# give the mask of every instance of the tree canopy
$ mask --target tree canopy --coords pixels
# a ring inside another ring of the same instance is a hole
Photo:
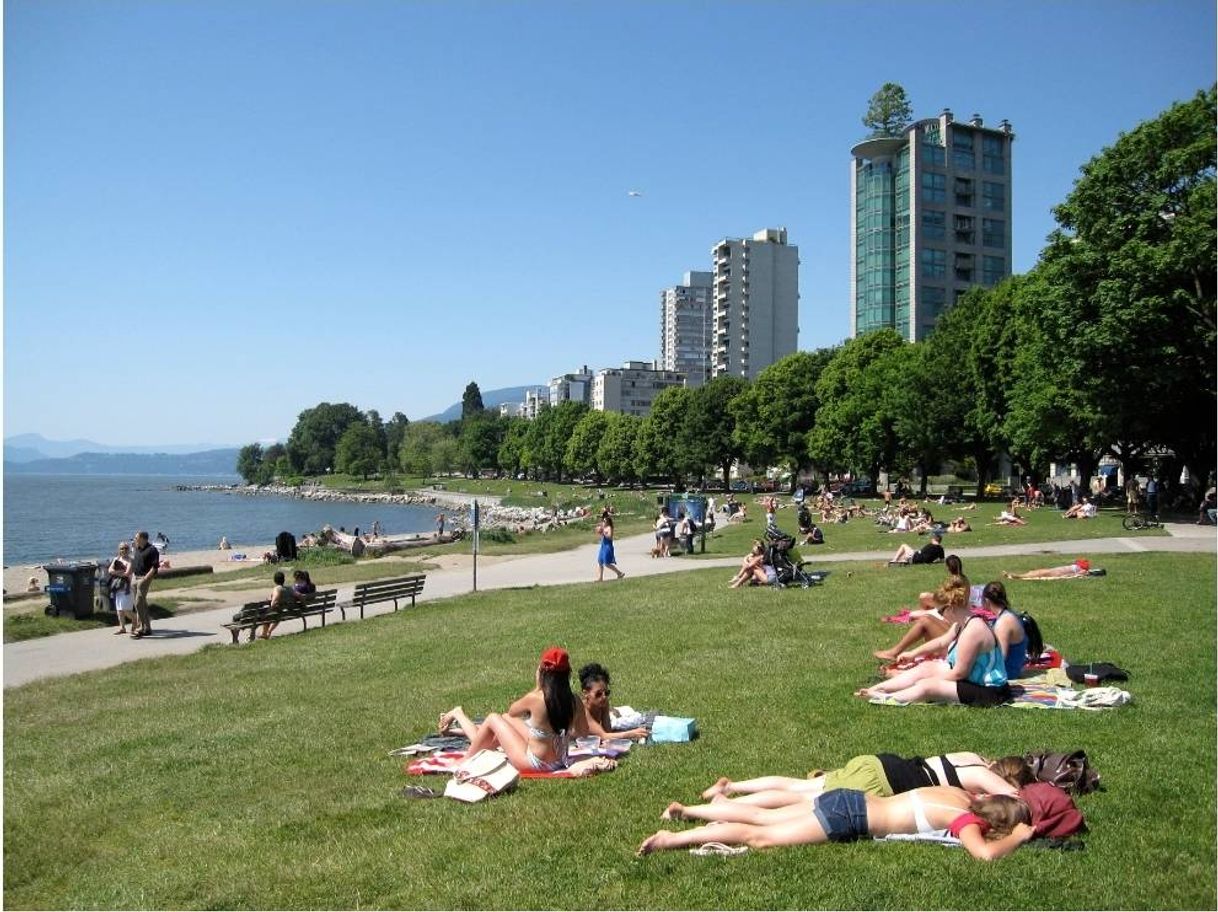
[[[892,82],[887,82],[876,91],[870,99],[867,111],[862,120],[863,124],[875,133],[888,136],[897,136],[912,118],[912,107],[902,86]]]

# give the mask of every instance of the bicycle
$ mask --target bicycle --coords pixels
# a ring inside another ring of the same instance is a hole
[[[1122,520],[1123,528],[1128,531],[1135,531],[1153,528],[1162,528],[1164,524],[1156,518],[1137,512],[1130,512],[1125,515]]]

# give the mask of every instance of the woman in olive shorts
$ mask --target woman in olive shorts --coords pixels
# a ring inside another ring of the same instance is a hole
[[[733,800],[744,804],[772,808],[787,806],[835,789],[855,789],[875,796],[886,797],[919,788],[934,786],[954,786],[975,794],[1015,794],[1018,788],[1033,781],[1033,775],[1022,757],[1010,756],[991,761],[974,752],[954,752],[928,758],[904,758],[891,754],[854,756],[840,768],[828,772],[814,771],[805,779],[773,775],[738,781],[723,777],[701,794],[705,800],[721,800],[731,795],[744,796]]]

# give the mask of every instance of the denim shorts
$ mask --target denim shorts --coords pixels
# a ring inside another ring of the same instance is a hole
[[[869,836],[866,796],[863,792],[852,789],[836,789],[820,794],[813,804],[813,812],[827,835],[831,842],[848,842]]]

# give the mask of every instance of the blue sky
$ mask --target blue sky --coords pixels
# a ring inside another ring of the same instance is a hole
[[[801,349],[835,344],[849,333],[849,155],[870,95],[886,80],[904,84],[919,118],[942,110],[1012,122],[1014,270],[1031,268],[1082,163],[1144,119],[1214,83],[1216,14],[1212,0],[1145,2],[618,2],[610,3],[203,0],[7,0],[4,7],[5,175],[4,431],[123,444],[198,442],[233,444],[286,436],[300,411],[324,400],[421,418],[457,401],[471,378],[484,389],[541,381],[585,364],[594,368],[658,356],[658,294],[689,269],[707,269],[714,242],[784,225],[801,254]]]

